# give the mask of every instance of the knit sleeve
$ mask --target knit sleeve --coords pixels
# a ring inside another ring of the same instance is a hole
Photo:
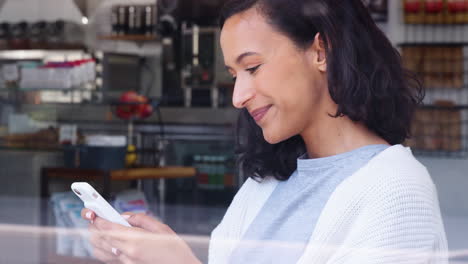
[[[443,264],[447,263],[447,244],[435,187],[429,177],[427,181],[411,180],[387,179],[374,187],[366,198],[365,206],[355,221],[349,234],[340,248],[339,252],[328,263],[364,264],[427,263]]]

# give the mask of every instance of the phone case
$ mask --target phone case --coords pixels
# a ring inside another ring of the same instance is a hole
[[[105,219],[111,222],[123,225],[128,227],[132,226],[102,197],[92,186],[85,182],[76,182],[71,185],[72,191],[84,202],[84,206],[89,209],[95,212],[97,216]]]

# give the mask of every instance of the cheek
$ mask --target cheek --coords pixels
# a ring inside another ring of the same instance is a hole
[[[277,103],[279,109],[279,113],[282,118],[296,122],[304,120],[308,113],[312,111],[313,107],[318,103],[320,97],[317,92],[313,80],[306,77],[307,73],[304,71],[298,70],[300,71],[291,72],[288,76],[284,76],[284,81],[276,83],[282,84],[277,89],[277,96],[275,103]]]
[[[314,99],[310,89],[300,89],[297,85],[295,90],[284,94],[283,98],[276,98],[270,117],[267,123],[262,127],[265,140],[271,144],[279,143],[301,133],[306,128],[310,121],[314,110]]]
[[[260,93],[269,98],[274,107],[269,120],[262,128],[265,140],[271,144],[279,143],[301,133],[304,130],[311,120],[316,107],[320,104],[320,97],[319,88],[314,80],[312,74],[306,71],[307,66],[297,61],[291,61],[285,60],[285,63],[281,64],[282,67],[277,67],[273,70],[268,71],[268,75],[263,79],[257,83]]]
[[[297,63],[293,63],[286,60],[284,63],[268,67],[265,71],[261,73],[261,78],[256,79],[255,85],[257,88],[259,93],[265,96],[273,99],[275,104],[289,101],[294,100],[297,96],[301,97],[306,91],[309,81],[305,77],[307,73]]]
[[[303,121],[302,119],[293,118],[299,116],[292,112],[288,112],[275,108],[272,113],[272,117],[266,125],[262,127],[263,134],[264,138],[267,142],[271,144],[275,144],[286,140],[296,135],[300,134]]]

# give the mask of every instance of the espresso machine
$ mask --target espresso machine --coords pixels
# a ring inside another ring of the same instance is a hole
[[[191,107],[195,105],[208,105],[214,108],[219,108],[219,95],[217,69],[217,61],[219,60],[220,48],[218,42],[220,32],[217,27],[201,27],[195,24],[190,27],[186,23],[182,23],[181,31],[182,37],[181,53],[182,57],[180,79],[181,77],[181,86],[184,93],[184,103],[185,107]]]

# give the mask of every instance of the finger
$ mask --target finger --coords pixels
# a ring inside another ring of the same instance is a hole
[[[132,212],[125,212],[121,215],[125,217],[123,218],[127,218],[126,219],[131,216],[136,214]]]
[[[105,231],[124,231],[129,227],[122,226],[124,225],[114,223],[104,219],[104,218],[99,217],[95,217],[94,221],[94,225],[100,230]]]
[[[93,227],[96,231],[92,231],[89,240],[91,244],[93,247],[93,252],[96,257],[102,261],[109,263],[111,260],[116,263],[120,263],[121,262],[117,260],[121,252],[116,248],[111,246],[103,237],[98,234],[102,233],[103,232],[98,230]]]
[[[113,261],[106,262],[106,264],[123,264],[118,258],[117,260]]]
[[[89,241],[93,247],[104,251],[110,253],[112,252],[112,247],[106,239],[102,236],[100,231],[98,230],[96,231],[91,231],[89,239]]]
[[[134,243],[135,237],[139,237],[139,231],[145,231],[138,228],[128,227],[118,224],[113,223],[99,217],[97,217],[93,225],[99,231],[99,235],[101,236],[103,240],[107,241],[107,243],[114,247],[116,247],[112,245],[113,240],[117,240],[120,242],[119,245],[124,245]]]
[[[123,226],[123,225],[113,223],[99,217],[96,217],[94,224],[90,225],[90,231],[96,233],[101,239],[106,241],[111,247],[116,247],[111,244],[115,240],[120,241],[118,249],[122,245],[130,244],[135,243],[134,241],[141,237],[140,233],[145,233],[144,229]]]
[[[124,254],[121,254],[119,257],[119,261],[123,264],[134,264],[139,262],[135,261]]]
[[[156,233],[165,233],[174,234],[174,232],[168,226],[145,214],[135,214],[130,216],[127,220],[132,227],[139,227],[145,230]]]
[[[93,254],[97,259],[101,261],[109,264],[114,263],[116,264],[121,262],[118,256],[115,255],[104,250],[99,249],[97,248],[93,248]]]
[[[122,248],[132,247],[134,245],[138,245],[139,241],[144,241],[148,239],[148,235],[155,235],[152,233],[139,228],[130,228],[127,230],[101,231],[103,238],[113,247],[121,249]]]
[[[108,237],[109,240],[106,240],[111,246],[120,250],[122,254],[134,260],[146,252],[142,252],[141,244],[151,244],[154,250],[163,250],[169,245],[173,244],[174,240],[178,242],[178,237],[174,235],[164,234],[157,234],[135,228],[134,232],[129,232],[112,238]]]
[[[93,222],[96,216],[96,215],[93,211],[86,208],[82,209],[81,213],[81,217],[86,220],[88,220],[92,222]]]
[[[126,212],[120,215],[126,220],[127,220],[132,216],[136,214],[131,212],[130,212]]]

